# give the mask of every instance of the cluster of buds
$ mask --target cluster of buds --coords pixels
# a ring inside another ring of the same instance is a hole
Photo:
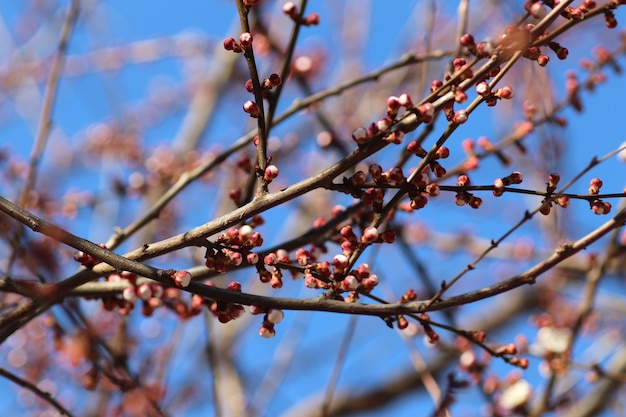
[[[227,272],[230,268],[240,266],[243,262],[245,256],[245,261],[249,264],[256,264],[259,260],[258,254],[250,250],[263,244],[263,239],[260,233],[254,231],[250,225],[244,225],[239,228],[231,228],[216,239],[216,243],[226,246],[228,246],[220,249],[209,247],[205,256],[206,260],[205,265],[209,268],[221,273]]]
[[[455,73],[460,73],[460,81],[472,78],[474,74],[472,70],[464,57],[458,57],[453,60],[452,64]],[[452,78],[449,76],[445,78]]]
[[[235,53],[243,53],[251,47],[253,40],[253,36],[248,32],[243,32],[239,37],[239,41],[238,41],[231,37],[224,40],[223,45],[226,50],[231,51]]]
[[[422,171],[412,176],[412,180],[407,187],[407,192],[410,199],[409,203],[403,203],[398,206],[401,210],[409,212],[423,208],[427,205],[429,197],[437,197],[440,193],[440,186],[436,183],[431,183],[430,180],[429,170],[432,170],[436,177],[440,178],[446,174],[446,170],[435,160],[432,160],[429,167],[425,167]],[[444,149],[441,153],[445,159],[448,155],[447,148],[439,148]]]
[[[257,305],[251,305],[250,310],[251,314],[256,315],[264,314],[263,324],[259,330],[259,336],[266,338],[271,338],[275,336],[275,325],[281,322],[284,318],[284,314],[282,310],[274,308],[266,309],[265,307]]]
[[[113,297],[106,297],[102,299],[104,308],[108,311],[116,310],[123,315],[127,315],[134,310],[135,304],[139,301],[143,302],[142,313],[145,316],[150,316],[155,309],[163,304],[164,289],[160,284],[154,283],[143,283],[137,286],[137,275],[131,272],[123,271],[124,272],[110,274],[106,278],[108,282],[128,282],[130,285],[123,290],[121,298]]]
[[[578,7],[567,6],[562,13],[562,16],[575,21],[580,21],[584,19],[585,15],[595,8],[596,8],[597,4],[595,0],[583,0],[583,3]]]
[[[101,262],[101,261],[86,253],[82,251],[75,252],[73,257],[75,261],[79,262],[82,265],[88,268],[90,268]],[[98,244],[101,248],[107,249],[106,245],[102,243]]]
[[[548,43],[548,47],[554,51],[554,52],[560,60],[565,60],[567,57],[569,53],[568,49],[553,41]]]
[[[367,227],[364,229],[360,238],[358,238],[351,225],[345,225],[340,231],[340,239],[342,251],[342,255],[337,255],[334,260],[335,272],[340,274],[344,273],[348,263],[348,258],[358,246],[367,245],[378,243],[394,243],[396,236],[395,231],[391,230],[387,230],[383,232],[379,232],[377,228],[372,226]]]
[[[318,13],[312,13],[308,16],[304,17],[298,13],[297,7],[294,3],[290,1],[283,5],[283,13],[290,17],[294,22],[307,26],[318,25],[320,22],[320,17]]]
[[[223,324],[236,319],[242,315],[246,311],[242,305],[234,303],[221,301],[208,301],[203,299],[205,304],[209,304],[209,309],[214,316]],[[236,292],[241,292],[241,285],[239,282],[233,281],[225,289]],[[212,285],[212,283],[208,283],[207,285]],[[200,308],[200,304],[196,309]]]
[[[478,95],[484,98],[486,105],[491,107],[495,106],[500,99],[509,100],[514,97],[514,92],[510,86],[504,86],[493,91],[489,85],[486,81],[482,81],[477,84],[475,88]]]
[[[400,167],[393,167],[387,170],[388,171],[383,171],[382,167],[377,164],[372,164],[368,167],[368,171],[374,183],[379,184],[400,185],[404,184],[406,180],[403,172]]]
[[[420,122],[427,123],[433,122],[435,107],[430,103],[423,104],[416,108],[413,103],[409,95],[405,93],[398,97],[394,96],[388,97],[386,102],[387,112],[387,116],[378,120],[376,123],[371,123],[367,129],[361,127],[354,130],[352,134],[353,140],[359,145],[363,145],[368,142],[371,138],[379,134],[383,134],[383,140],[389,143],[397,144],[401,144],[405,133],[411,131],[415,130]],[[397,118],[399,111],[403,106],[408,112],[399,122]],[[395,128],[392,127],[396,124]]]
[[[265,78],[261,84],[261,88],[265,91],[268,91],[282,84],[282,79],[279,74],[273,73],[267,78]],[[252,79],[248,79],[245,84],[245,87],[248,92],[253,93],[254,91],[254,85]]]
[[[548,215],[551,211],[554,202],[559,206],[563,208],[569,207],[570,201],[569,197],[565,195],[558,196],[555,200],[548,198],[551,194],[555,192],[557,187],[560,180],[560,175],[556,173],[552,173],[548,175],[548,181],[546,185],[546,192],[548,195],[548,197],[542,200],[542,204],[539,209],[539,212],[544,215]]]
[[[398,302],[401,304],[403,304],[417,300],[417,295],[413,289],[408,289],[403,295]],[[409,325],[409,323],[403,315],[399,315],[396,317],[397,327],[401,330],[406,329]]]
[[[332,265],[333,269],[331,272],[331,265],[327,262],[323,262],[310,269],[305,275],[305,286],[309,288],[318,289],[329,289],[336,293],[351,292],[343,301],[352,302],[356,301],[356,292],[357,288],[361,292],[370,292],[378,283],[378,275],[372,274],[368,264],[361,264],[356,268],[348,272],[349,261],[347,256],[343,254],[338,254],[333,259]],[[317,278],[311,273],[314,269],[323,279]]]
[[[544,67],[548,64],[550,59],[547,55],[543,54],[541,48],[536,46],[532,46],[524,52],[523,57],[532,61],[536,61],[540,66]]]
[[[494,53],[495,49],[492,43],[485,41],[476,43],[473,35],[469,34],[464,34],[460,39],[460,45],[466,48],[473,55],[480,58],[488,58]]]
[[[439,336],[428,322],[430,321],[430,316],[425,313],[418,315],[421,326],[422,325],[425,333],[426,339],[429,343],[434,344],[438,342],[440,338]]]
[[[482,204],[482,199],[475,196],[471,193],[466,190],[460,190],[455,197],[455,201],[456,205],[461,206],[468,205],[474,209],[478,209]],[[467,175],[463,174],[457,178],[457,186],[462,187],[469,187],[471,183],[470,179]]]
[[[600,215],[604,214],[605,215],[610,213],[612,207],[611,203],[604,201],[600,199],[595,199],[590,202],[590,207],[595,214]],[[603,184],[599,177],[591,179],[588,191],[590,195],[594,196],[598,195]]]
[[[615,17],[615,15],[613,11],[608,9],[605,9],[603,13],[604,13],[605,20],[605,24],[607,28],[612,29],[616,27],[617,25],[617,21]],[[610,3],[610,6],[614,6],[617,7],[617,1],[613,0],[614,1]],[[619,4],[624,4],[624,0],[619,0]]]
[[[503,195],[505,187],[509,185],[516,184],[520,184],[523,182],[523,178],[522,174],[518,171],[514,171],[513,173],[505,177],[501,178],[497,178],[494,182],[494,188],[492,192],[495,197],[498,197]]]
[[[561,178],[559,174],[552,172],[548,177],[548,181],[546,185],[546,193],[549,195],[555,192]],[[570,202],[569,197],[565,195],[560,195],[555,201],[558,205],[564,208],[569,207]],[[548,203],[544,200],[540,210],[539,211],[543,214],[548,214],[552,205],[551,203]]]
[[[264,256],[262,263],[257,263],[256,266],[260,281],[264,283],[269,283],[271,287],[277,289],[282,287],[283,283],[282,281],[283,275],[279,263],[288,264],[292,261],[291,260],[287,251],[283,249],[279,249],[278,251],[269,253]],[[270,266],[270,270],[265,269],[264,265]]]

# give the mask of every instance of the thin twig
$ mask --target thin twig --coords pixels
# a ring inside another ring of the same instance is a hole
[[[0,375],[13,382],[21,386],[35,394],[35,395],[51,405],[62,415],[69,417],[73,416],[66,408],[57,401],[48,393],[41,390],[35,385],[25,380],[10,372],[3,368],[0,368]]]
[[[72,33],[79,14],[80,0],[72,0],[69,6],[62,28],[57,51],[53,59],[51,69],[47,81],[35,139],[35,144],[31,153],[28,174],[18,201],[20,206],[26,207],[30,193],[34,188],[37,177],[37,171],[39,163],[47,142],[52,125],[52,114],[57,94],[58,87],[68,47],[70,37]]]

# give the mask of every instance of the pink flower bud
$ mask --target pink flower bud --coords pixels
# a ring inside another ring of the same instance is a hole
[[[342,254],[337,254],[333,259],[333,264],[335,268],[343,270],[344,269],[348,266],[349,262],[349,261],[348,257]]]
[[[596,195],[599,193],[601,186],[602,188],[603,182],[598,178],[594,178],[590,181],[590,185],[588,190],[590,195]]]
[[[472,208],[477,209],[482,205],[482,199],[478,197],[472,196],[471,196],[468,202],[468,203]]]
[[[428,184],[425,190],[430,196],[438,196],[440,193],[440,188],[438,184],[436,183],[430,183],[432,184]]]
[[[431,104],[433,103],[426,103],[418,107],[421,118],[422,121],[427,124],[431,123],[434,119],[435,107]]]
[[[345,225],[340,231],[341,236],[350,241],[356,242],[358,239],[356,235],[353,230],[352,226],[348,225]]]
[[[265,313],[265,307],[258,305],[254,304],[250,306],[250,313],[253,315],[257,315]]]
[[[383,242],[388,243],[394,243],[396,239],[396,232],[393,230],[386,230],[381,234],[381,238]]]
[[[297,8],[295,4],[291,1],[284,4],[282,9],[285,14],[291,17],[295,16],[297,12]]]
[[[473,35],[469,34],[464,34],[460,39],[460,45],[465,47],[472,48],[476,46],[475,41]]]
[[[374,227],[369,226],[365,229],[362,236],[361,241],[363,243],[369,244],[373,243],[377,241],[379,235],[378,230]]]
[[[147,300],[153,296],[153,292],[151,286],[148,284],[141,284],[137,289],[137,295],[143,300]]]
[[[483,81],[483,82],[478,83],[476,86],[476,92],[481,96],[485,97],[491,94],[491,91],[488,83]]]
[[[231,37],[224,40],[223,44],[225,49],[231,51],[232,51],[239,47],[239,46],[234,38]]]
[[[264,175],[264,181],[267,183],[271,182],[274,179],[279,175],[279,171],[277,167],[275,165],[271,164],[266,167]]]
[[[457,124],[461,124],[465,123],[468,119],[468,115],[466,110],[460,110],[456,112],[455,113],[452,121]]]
[[[122,295],[123,299],[130,302],[135,302],[138,298],[137,294],[134,287],[130,286],[132,287],[128,287],[123,290]]]
[[[277,264],[278,262],[278,256],[274,252],[270,253],[264,257],[264,264],[271,266],[273,266]]]
[[[390,126],[389,124],[389,120],[385,118],[382,118],[381,120],[380,118],[376,124],[376,128],[377,127],[379,131],[384,132],[388,130]]]
[[[173,278],[177,286],[183,287],[184,288],[188,286],[190,284],[192,276],[191,275],[188,271],[182,270],[178,270],[173,274]]]
[[[259,258],[258,254],[253,252],[251,252],[246,255],[246,262],[252,265],[256,264],[258,262]]]
[[[243,110],[247,113],[252,117],[254,118],[258,118],[260,114],[257,106],[255,102],[251,100],[247,100],[243,105]]]
[[[273,338],[275,335],[275,331],[273,325],[270,326],[269,324],[265,324],[260,328],[259,332],[259,336],[266,338]]]
[[[377,164],[371,164],[368,169],[370,174],[371,175],[373,180],[376,181],[380,180],[382,175],[383,171],[381,166]]]
[[[413,105],[411,98],[408,94],[404,93],[398,98],[400,105],[406,108],[412,107]]]
[[[284,314],[282,310],[280,309],[271,309],[267,311],[266,316],[266,320],[272,324],[276,324],[280,323],[283,319],[284,318]]]
[[[245,32],[240,35],[239,39],[241,46],[245,49],[247,49],[251,45],[253,40],[253,36],[248,32]]]
[[[468,176],[463,174],[464,175],[460,175],[457,179],[457,185],[461,187],[465,187],[470,185],[470,180]]]
[[[357,171],[352,177],[352,181],[357,185],[361,185],[365,183],[367,179],[367,174],[366,174],[362,171]]]
[[[355,142],[360,145],[364,144],[367,141],[368,137],[366,129],[362,127],[361,127],[359,128],[358,128],[352,132],[352,137]]]
[[[342,287],[347,291],[352,291],[356,290],[359,286],[359,283],[355,276],[351,275],[347,275],[343,281],[342,282]]]
[[[441,159],[445,159],[449,157],[450,153],[449,148],[443,146],[439,148],[436,153],[437,157]]]
[[[317,25],[320,23],[320,17],[318,13],[314,12],[315,13],[312,13],[304,19],[303,24],[308,25],[306,26]]]
[[[511,184],[521,184],[523,181],[523,175],[518,171],[514,171],[509,177]]]

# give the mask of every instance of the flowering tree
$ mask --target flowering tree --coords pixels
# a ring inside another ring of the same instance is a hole
[[[105,39],[117,26],[106,18],[116,7],[86,2],[26,1],[8,27],[14,39],[2,56],[3,123],[11,133],[2,143],[0,324],[5,392],[17,392],[5,410],[66,415],[261,415],[334,416],[356,413],[415,415],[415,407],[437,417],[479,408],[488,415],[590,415],[620,407],[619,391],[625,376],[623,258],[626,236],[619,232],[626,219],[620,145],[604,128],[624,131],[623,116],[612,116],[625,89],[619,63],[626,51],[626,37],[615,29],[623,1],[458,2],[454,9],[435,1],[408,5],[237,0],[206,5],[216,27],[231,17],[237,23],[226,29],[117,42]],[[157,13],[154,27],[175,18],[159,10],[134,10],[146,26],[144,12]],[[199,15],[195,5],[175,11],[187,20]]]

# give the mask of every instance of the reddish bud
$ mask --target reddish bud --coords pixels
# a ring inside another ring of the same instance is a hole
[[[450,153],[449,148],[442,146],[437,150],[436,155],[439,159],[445,159],[449,157]]]
[[[282,310],[280,309],[271,309],[267,311],[266,315],[266,319],[269,323],[276,324],[280,323],[283,319],[284,318],[284,314]]]
[[[264,323],[262,327],[261,327],[259,331],[259,335],[264,338],[272,338],[275,336],[275,332],[273,324],[269,323]]]
[[[255,102],[251,100],[247,100],[243,105],[243,110],[247,113],[252,117],[254,118],[258,118],[259,116],[259,110]]]
[[[281,75],[275,74],[277,73],[272,73],[269,78],[269,82],[274,86],[278,86],[282,84],[282,80],[280,76]]]
[[[285,14],[291,17],[294,17],[297,13],[297,9],[296,5],[292,2],[291,1],[284,4],[282,9]]]
[[[597,195],[599,192],[603,184],[601,180],[598,178],[594,178],[590,181],[590,185],[588,190],[589,194],[593,195]]]
[[[191,275],[188,271],[182,270],[178,270],[180,271],[175,271],[172,277],[174,280],[177,286],[182,287],[186,287],[190,284],[192,276]]]
[[[474,36],[470,34],[464,34],[460,39],[460,45],[471,49],[476,47]]]
[[[452,121],[457,124],[461,124],[465,123],[468,119],[468,114],[466,110],[458,110],[454,115]]]
[[[457,179],[457,185],[461,187],[466,187],[470,185],[470,180],[468,176],[466,175],[460,175]]]
[[[303,20],[303,24],[307,26],[316,25],[320,24],[320,17],[318,13],[314,12],[315,13],[312,13]]]
[[[413,104],[411,98],[408,94],[404,93],[398,98],[400,105],[406,108],[414,107],[413,106]]]
[[[385,230],[381,235],[381,240],[386,243],[394,243],[396,239],[396,234],[394,230]]]
[[[376,242],[378,239],[379,234],[377,229],[374,227],[367,227],[364,231],[361,240],[362,243],[369,244]]]
[[[430,195],[431,196],[438,196],[440,192],[440,188],[438,184],[436,183],[431,183],[426,186],[426,193]]]
[[[477,209],[482,205],[482,199],[478,197],[476,197],[472,195],[473,196],[470,196],[468,203],[472,208]]]
[[[368,138],[367,131],[365,128],[361,127],[359,128],[358,128],[352,132],[352,137],[355,142],[360,145],[364,144],[367,140]]]
[[[491,90],[488,83],[484,81],[478,83],[475,88],[477,93],[481,96],[485,97],[491,94]]]
[[[266,167],[264,174],[264,181],[267,183],[271,182],[274,179],[279,175],[279,171],[277,167],[275,165],[271,164]]]
[[[239,37],[239,41],[241,45],[242,48],[246,49],[250,47],[252,43],[253,39],[253,36],[248,32],[243,32]]]
[[[235,39],[231,37],[224,40],[223,44],[225,49],[231,51],[236,51],[239,47],[239,45]]]

